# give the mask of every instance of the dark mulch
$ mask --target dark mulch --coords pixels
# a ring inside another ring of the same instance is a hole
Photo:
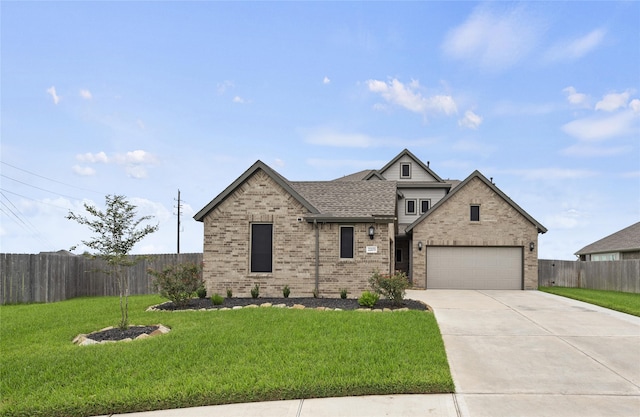
[[[105,330],[87,335],[87,338],[100,342],[103,341],[116,341],[123,340],[129,338],[134,339],[142,334],[149,334],[158,329],[158,326],[132,326],[127,329],[123,330],[116,328]]]
[[[253,304],[259,305],[264,303],[281,304],[291,307],[295,304],[300,304],[308,308],[324,307],[333,309],[338,308],[345,310],[353,310],[361,308],[356,299],[324,298],[256,298],[225,298],[223,304],[214,306],[210,298],[196,298],[189,300],[184,306],[178,306],[169,301],[155,307],[160,310],[216,309],[223,308],[232,308],[236,306],[245,306]],[[379,309],[387,308],[391,309],[408,308],[412,310],[427,310],[427,306],[421,302],[413,300],[404,300],[401,306],[394,305],[391,301],[384,299],[380,299],[376,304],[374,308]]]

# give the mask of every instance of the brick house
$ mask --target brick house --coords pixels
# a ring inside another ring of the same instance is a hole
[[[289,181],[259,160],[193,217],[204,224],[204,276],[209,293],[224,293],[230,288],[237,296],[247,296],[257,283],[263,296],[280,296],[282,287],[289,285],[293,297],[310,296],[316,288],[321,296],[336,297],[344,287],[354,297],[368,288],[368,278],[375,269],[384,272],[405,271],[416,288],[537,289],[537,235],[548,231],[476,170],[465,181],[443,180],[407,149],[380,169],[363,171],[331,181],[301,182]]]

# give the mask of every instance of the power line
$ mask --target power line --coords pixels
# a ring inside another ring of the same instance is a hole
[[[77,186],[60,181],[38,174],[2,161],[0,161],[1,164],[8,166],[15,169],[29,174],[46,180],[73,188],[98,194],[104,195],[107,193],[102,193],[97,191]]]
[[[72,199],[77,200],[81,200],[79,198],[63,194],[58,193],[47,189],[32,185],[27,183],[7,176],[3,174],[0,174],[1,177],[5,178],[30,187],[43,191],[63,197]]]
[[[18,224],[26,231],[31,234],[36,236],[43,243],[50,248],[54,248],[54,246],[40,231],[35,225],[29,221],[13,203],[4,193],[0,192],[0,195],[15,209],[15,213],[3,200],[0,200],[0,204],[2,204],[19,222]],[[1,211],[6,214],[8,214],[3,210]]]

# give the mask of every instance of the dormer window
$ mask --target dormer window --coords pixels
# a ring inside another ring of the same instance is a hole
[[[411,164],[409,163],[401,163],[400,168],[400,178],[411,178]]]

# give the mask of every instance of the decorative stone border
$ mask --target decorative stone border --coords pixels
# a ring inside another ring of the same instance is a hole
[[[274,304],[270,303],[252,304],[245,306],[235,306],[231,308],[228,307],[216,308],[187,309],[171,310],[158,309],[157,307],[166,303],[161,303],[147,308],[146,312],[167,312],[174,313],[178,312],[207,311],[226,311],[237,310],[245,308],[275,308],[298,309],[298,310],[307,309],[303,304],[295,304],[289,308],[286,304]],[[399,312],[408,311],[411,309],[404,307],[406,308],[394,309],[387,308],[381,309],[375,309],[361,308],[348,311],[373,312]],[[328,311],[346,311],[340,308],[314,307],[307,310]],[[424,311],[429,311],[429,309]]]
[[[151,333],[147,334],[141,334],[134,339],[130,338],[119,340],[111,340],[97,341],[90,338],[91,335],[94,334],[113,329],[115,328],[113,326],[107,327],[92,333],[88,334],[80,334],[73,339],[72,343],[81,346],[109,343],[124,342],[129,342],[135,340],[144,339],[155,336],[168,333],[171,329],[161,324],[148,325],[151,326],[156,326],[159,328]],[[132,325],[131,327],[136,325]]]

